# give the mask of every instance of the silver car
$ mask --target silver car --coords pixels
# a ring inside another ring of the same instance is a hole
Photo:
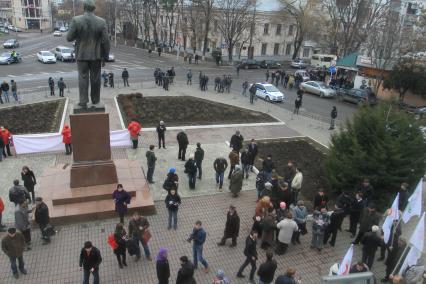
[[[334,97],[336,94],[335,90],[334,90],[328,86],[323,82],[317,81],[309,81],[301,83],[300,88],[303,92],[315,94],[320,96],[321,97]]]

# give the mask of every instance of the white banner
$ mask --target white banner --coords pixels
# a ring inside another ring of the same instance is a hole
[[[42,153],[40,152],[52,152],[65,151],[64,143],[63,145],[62,140],[62,134],[53,134],[42,134],[20,135],[13,135],[13,141],[16,153],[17,154]],[[119,130],[115,131],[110,131],[110,141],[111,147],[126,147],[131,145],[131,142],[129,132],[126,130]]]

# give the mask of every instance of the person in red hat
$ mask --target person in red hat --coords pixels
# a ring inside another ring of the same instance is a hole
[[[12,136],[12,135],[8,129],[3,126],[1,127],[0,128],[0,135],[3,141],[4,145],[3,152],[3,157],[12,156],[10,149],[10,140]],[[7,152],[7,156],[6,154]]]
[[[140,135],[139,133],[141,130],[141,124],[134,120],[133,120],[129,123],[128,127],[128,131],[129,131],[133,146],[133,149],[137,149],[138,145],[138,136]]]
[[[64,127],[62,131],[63,141],[63,142],[65,145],[66,155],[71,155],[72,153],[71,136],[71,129],[68,125],[64,125]]]

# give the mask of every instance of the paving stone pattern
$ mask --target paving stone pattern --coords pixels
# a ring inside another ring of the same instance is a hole
[[[232,198],[229,193],[225,193],[184,199],[178,214],[178,231],[167,230],[167,214],[163,201],[156,202],[157,215],[148,217],[153,237],[149,244],[154,259],[160,247],[165,247],[169,249],[169,259],[171,270],[171,282],[174,284],[179,266],[179,256],[188,255],[192,260],[192,247],[186,240],[192,229],[194,222],[198,219],[202,220],[204,227],[207,232],[207,239],[204,249],[204,255],[211,268],[211,272],[206,274],[200,269],[195,272],[197,283],[205,284],[212,283],[215,271],[219,269],[224,269],[226,276],[230,278],[231,283],[247,283],[247,278],[243,280],[235,277],[237,270],[244,260],[243,252],[245,239],[251,229],[256,197],[255,191],[244,191],[239,198]],[[24,253],[24,258],[29,275],[22,275],[18,281],[13,279],[9,266],[9,262],[3,253],[0,259],[0,283],[82,283],[82,274],[78,267],[78,259],[80,250],[86,240],[91,240],[95,246],[100,249],[103,259],[100,269],[101,283],[157,283],[156,279],[155,262],[150,262],[143,258],[137,264],[130,258],[126,269],[119,269],[115,256],[107,243],[107,237],[113,231],[118,218],[80,224],[76,224],[59,228],[58,234],[52,238],[51,244],[45,246],[41,245],[39,230],[33,228],[33,250]],[[290,246],[286,255],[275,257],[278,263],[277,275],[284,273],[288,267],[294,267],[298,270],[297,275],[302,277],[303,283],[319,283],[321,275],[327,274],[330,266],[337,261],[341,260],[351,241],[347,232],[339,232],[335,248],[326,248],[320,253],[309,248],[311,237],[310,233],[301,238],[302,245]],[[236,206],[241,219],[241,228],[237,247],[217,247],[216,243],[221,239],[226,219],[226,210],[231,203]],[[373,270],[381,277],[385,268],[381,262],[376,262]],[[258,267],[265,259],[265,252],[259,248],[259,256]],[[356,246],[354,261],[361,258],[360,246]],[[346,219],[343,228],[348,226]],[[248,267],[244,274],[249,275]]]

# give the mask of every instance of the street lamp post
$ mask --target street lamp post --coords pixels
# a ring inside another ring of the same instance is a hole
[[[254,6],[253,15],[250,31],[250,35],[248,51],[248,59],[253,59],[254,51],[252,45],[254,33],[255,26],[256,8],[257,4],[257,0],[253,0],[252,2]]]

